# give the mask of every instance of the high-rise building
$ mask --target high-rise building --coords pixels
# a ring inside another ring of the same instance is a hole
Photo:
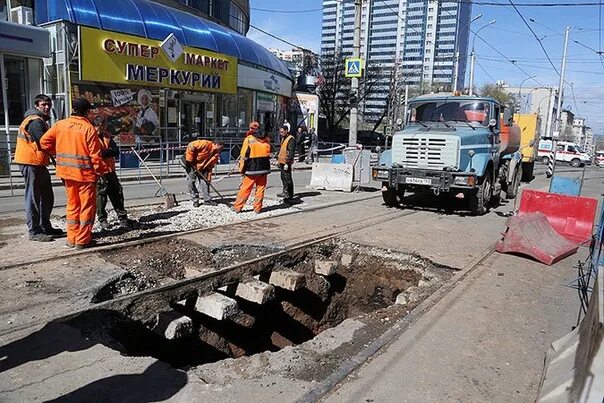
[[[466,2],[441,0],[364,0],[362,7],[361,30],[361,56],[369,68],[378,67],[383,73],[375,92],[362,101],[361,110],[365,121],[373,122],[379,119],[387,108],[390,88],[401,88],[408,84],[424,92],[435,90],[452,90],[455,73],[455,54],[459,51],[458,78],[457,88],[463,88],[468,57],[469,27],[471,8],[471,1]],[[321,49],[322,55],[336,54],[346,58],[352,55],[354,27],[354,0],[324,0],[323,5],[322,38]]]

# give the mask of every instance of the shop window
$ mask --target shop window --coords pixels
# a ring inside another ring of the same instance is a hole
[[[18,126],[21,122],[24,114],[28,108],[27,99],[28,90],[26,84],[28,72],[27,67],[27,60],[23,58],[9,56],[5,56],[4,60],[6,75],[6,88],[8,107],[9,124]],[[4,116],[0,122],[4,125]]]
[[[238,93],[239,101],[238,103],[239,111],[237,122],[239,128],[246,130],[249,124],[252,120],[253,94],[252,90],[244,89],[240,88]]]

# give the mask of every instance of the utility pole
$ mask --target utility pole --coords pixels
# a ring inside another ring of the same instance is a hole
[[[481,30],[491,25],[496,23],[495,18],[488,23],[480,28],[474,33],[474,37],[472,42],[471,59],[470,71],[469,90],[469,95],[472,96],[474,95],[473,86],[474,88],[474,74],[476,57],[475,50],[475,41],[478,34]]]
[[[457,91],[458,87],[459,71],[459,62],[460,56],[459,51],[455,51],[454,74],[453,93],[454,95]]]
[[[351,80],[351,104],[349,130],[349,145],[354,147],[357,143],[358,117],[359,91],[358,92],[359,85],[359,79],[354,76]],[[354,34],[353,41],[353,51],[352,58],[360,58],[361,21],[362,5],[362,0],[355,0]]]
[[[563,53],[560,75],[560,79],[558,93],[558,98],[556,115],[555,128],[552,134],[552,149],[550,153],[548,168],[546,174],[548,178],[552,177],[555,171],[555,165],[557,141],[560,134],[562,110],[563,94],[565,75],[567,52],[569,36],[571,28],[567,26],[565,32],[564,48]],[[550,183],[550,191],[551,189],[551,181]]]

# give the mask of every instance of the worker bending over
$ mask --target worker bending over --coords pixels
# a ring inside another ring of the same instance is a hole
[[[210,196],[210,183],[212,176],[212,171],[219,161],[219,156],[224,146],[224,142],[220,141],[213,142],[208,140],[195,140],[188,144],[185,155],[185,167],[187,174],[187,180],[188,190],[194,207],[199,207],[201,204],[199,200],[199,193],[197,187],[197,182],[199,181],[204,205],[215,205]]]
[[[296,141],[294,136],[289,133],[287,126],[283,125],[279,130],[281,138],[281,146],[277,157],[280,170],[283,187],[283,191],[276,196],[281,197],[287,202],[291,200],[294,195],[294,185],[292,175],[292,166],[294,161],[295,155]]]
[[[119,149],[108,130],[107,129],[106,121],[102,116],[97,116],[94,121],[102,147],[101,153],[103,160],[107,166],[108,172],[98,178],[97,185],[97,201],[96,212],[99,223],[102,229],[107,230],[112,227],[107,220],[108,215],[106,209],[107,201],[109,199],[117,215],[121,228],[129,228],[129,222],[124,205],[124,196],[122,186],[115,171],[115,158],[119,157]]]
[[[73,112],[71,117],[59,121],[40,139],[41,148],[56,156],[56,175],[64,180],[67,198],[66,214],[67,222],[67,246],[81,249],[93,245],[92,232],[96,209],[96,186],[97,178],[107,172],[107,167],[102,158],[102,147],[101,142],[95,129],[87,117],[93,107],[87,99],[79,98],[73,102]]]
[[[25,181],[25,206],[26,219],[30,240],[43,242],[52,241],[54,236],[63,234],[63,230],[52,228],[50,218],[54,203],[54,195],[50,175],[47,168],[50,161],[49,155],[42,150],[39,143],[41,138],[49,128],[48,122],[50,118],[49,114],[52,102],[48,96],[41,94],[34,98],[35,108],[27,111],[24,119],[19,128],[15,151],[14,162],[18,164]]]
[[[262,131],[258,122],[252,122],[244,140],[241,151],[239,164],[240,172],[243,176],[242,181],[233,209],[237,213],[241,212],[255,185],[255,196],[253,206],[255,212],[260,213],[262,209],[263,200],[267,182],[267,176],[270,172],[270,156],[271,148],[270,143],[266,135]]]

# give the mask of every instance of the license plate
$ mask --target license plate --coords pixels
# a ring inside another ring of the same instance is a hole
[[[405,178],[405,183],[409,184],[424,185],[431,185],[432,183],[431,179],[425,178],[420,178],[409,177]]]

